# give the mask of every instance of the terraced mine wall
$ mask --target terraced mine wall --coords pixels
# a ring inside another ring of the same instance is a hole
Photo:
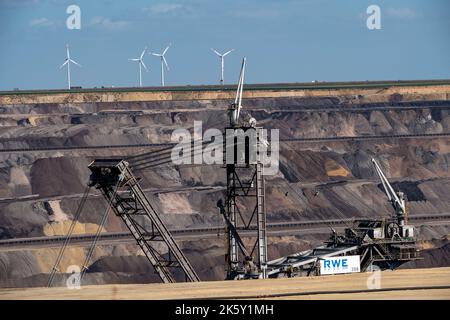
[[[430,85],[406,85],[396,84],[374,85],[369,83],[365,85],[351,85],[333,86],[319,85],[306,89],[299,89],[293,88],[288,85],[273,85],[273,89],[248,85],[243,98],[313,97],[323,97],[338,96],[347,101],[355,103],[412,101],[425,100],[450,100],[450,84]],[[140,90],[136,89],[106,90],[72,90],[72,92],[40,92],[8,93],[0,94],[0,105],[25,104],[39,104],[101,102],[107,102],[111,103],[118,102],[163,101],[182,101],[234,99],[235,93],[234,87],[227,90],[213,89],[204,90],[200,89],[190,90],[188,86],[181,89],[165,90],[158,89]]]
[[[381,189],[370,161],[371,157],[377,158],[393,183],[407,193],[409,216],[430,215],[437,216],[450,213],[450,137],[445,135],[431,137],[426,135],[450,133],[450,88],[446,86],[422,86],[401,88],[283,91],[257,90],[245,92],[244,106],[264,127],[280,129],[280,169],[277,175],[266,177],[266,207],[269,223],[364,217],[387,217],[392,210]],[[148,145],[169,142],[174,129],[192,127],[194,120],[201,120],[204,128],[222,128],[228,119],[225,113],[234,91],[205,92],[165,92],[103,93],[99,96],[90,93],[22,95],[0,96],[0,239],[64,235],[73,217],[89,175],[87,164],[97,157],[126,157],[145,152],[158,151],[161,147]],[[217,200],[224,197],[226,171],[218,166],[183,166],[165,165],[137,172],[148,195],[154,197],[169,228],[216,227],[223,224],[216,207]],[[158,281],[147,261],[133,243],[116,242],[102,242],[96,250],[86,279],[87,283],[140,283]],[[0,286],[39,286],[45,283],[59,248],[38,245],[34,247],[16,248],[0,247]],[[180,244],[202,280],[218,280],[224,278],[224,234],[180,239]],[[421,267],[450,265],[448,250],[449,221],[439,221],[431,223],[418,223],[419,236],[426,259],[416,264]],[[269,235],[269,259],[315,247],[328,237],[330,228],[322,227],[288,231]],[[102,197],[95,191],[88,199],[75,230],[77,234],[94,233],[107,206]],[[62,270],[73,264],[81,265],[87,250],[86,244],[70,247],[62,263]],[[372,140],[327,140],[315,142],[297,141],[306,137],[344,137],[387,136]],[[111,216],[104,228],[105,232],[127,231],[118,218]],[[116,148],[94,148],[105,145],[129,145]],[[388,138],[396,135],[417,135],[410,138]],[[147,147],[131,146],[145,143]],[[64,284],[62,276],[56,283]]]

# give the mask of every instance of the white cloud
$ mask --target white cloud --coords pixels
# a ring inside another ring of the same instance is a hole
[[[34,19],[30,21],[30,26],[37,27],[49,27],[57,25],[55,21],[52,21],[46,18],[37,18],[39,19]]]
[[[271,18],[276,18],[280,17],[283,13],[278,10],[275,10],[271,8],[260,8],[262,7],[251,10],[241,10],[234,12],[234,16],[238,18],[260,19]]]
[[[32,5],[38,4],[39,1],[37,0],[0,0],[0,6],[15,7],[31,6]]]
[[[389,17],[400,19],[412,19],[416,17],[417,15],[415,11],[413,9],[409,8],[397,8],[389,7],[386,12]]]
[[[144,9],[144,11],[151,13],[149,14],[159,15],[173,13],[178,12],[181,10],[186,9],[184,5],[180,4],[156,4],[151,6]]]
[[[233,17],[247,19],[274,19],[286,17],[293,15],[298,15],[299,12],[296,6],[296,2],[290,2],[286,3],[282,2],[271,2],[261,1],[256,4],[252,3],[249,3],[238,8],[230,12]]]
[[[109,30],[123,30],[127,28],[131,23],[132,22],[120,20],[111,20],[110,18],[100,17],[95,17],[89,22],[88,26],[99,27]]]

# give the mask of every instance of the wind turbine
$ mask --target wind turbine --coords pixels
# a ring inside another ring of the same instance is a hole
[[[68,86],[69,90],[71,87],[71,83],[70,68],[70,63],[72,63],[80,67],[82,66],[72,59],[70,57],[69,45],[67,43],[66,45],[66,50],[67,56],[64,62],[60,67],[60,69],[67,65],[67,74]]]
[[[221,54],[217,51],[215,49],[211,48],[212,51],[219,57],[221,64],[221,73],[220,84],[223,85],[224,83],[224,57],[233,51],[234,51],[234,49],[230,50],[227,52],[223,54]]]
[[[165,55],[171,45],[170,43],[161,54],[155,53],[150,53],[150,54],[155,56],[160,57],[161,63],[161,85],[163,86],[165,85],[164,76],[164,63],[168,71],[169,69],[169,67],[167,62],[165,58]]]
[[[147,72],[148,72],[148,70],[144,62],[143,61],[143,57],[147,49],[147,47],[145,47],[141,54],[139,58],[127,59],[130,61],[134,61],[139,63],[139,84],[141,88],[142,86],[142,66],[144,67]]]

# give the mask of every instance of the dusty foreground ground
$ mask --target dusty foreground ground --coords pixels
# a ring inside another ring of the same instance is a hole
[[[0,299],[145,299],[193,299],[210,298],[239,299],[251,298],[318,299],[450,299],[450,268],[434,268],[432,269],[423,269],[388,271],[381,272],[380,289],[368,290],[368,283],[373,288],[376,284],[375,273],[364,273],[304,278],[279,279],[236,281],[213,281],[197,283],[180,283],[168,285],[162,284],[128,285],[109,285],[85,286],[80,289],[54,288],[4,289],[0,290]]]

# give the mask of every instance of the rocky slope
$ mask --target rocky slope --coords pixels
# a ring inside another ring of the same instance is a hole
[[[0,106],[0,209],[0,239],[65,234],[76,209],[89,177],[87,166],[93,159],[101,157],[125,157],[144,152],[157,151],[159,148],[138,148],[11,152],[6,149],[108,145],[169,142],[173,129],[192,128],[194,120],[203,122],[203,128],[223,128],[226,118],[227,100],[103,103],[73,103]],[[391,211],[372,168],[370,157],[378,158],[388,177],[408,196],[409,215],[450,213],[450,139],[446,137],[337,142],[281,142],[280,169],[277,175],[267,177],[266,188],[268,222],[387,216]],[[247,99],[244,104],[261,125],[269,129],[280,129],[280,139],[296,138],[402,134],[442,133],[450,132],[450,102],[384,103],[350,105],[338,97],[292,98]],[[156,196],[164,221],[172,228],[198,227],[219,224],[216,201],[224,196],[225,172],[218,166],[182,166],[164,165],[155,169],[139,171],[145,191]],[[134,246],[126,245],[103,246],[96,252],[89,281],[93,283],[132,282],[150,282],[156,280],[145,260]],[[0,285],[42,285],[43,274],[48,273],[58,249],[44,249],[0,252]],[[223,237],[214,241],[204,240],[184,242],[183,247],[202,279],[209,280],[223,278]],[[306,235],[301,234],[291,237],[271,238],[270,259],[319,244],[328,234]],[[105,209],[104,199],[94,192],[88,200],[75,230],[79,233],[94,233]],[[423,230],[423,241],[429,241],[430,254],[422,266],[449,263],[444,244],[437,245],[434,241],[448,235],[448,227]],[[126,231],[117,217],[110,216],[104,231]],[[80,264],[86,249],[73,247],[74,252],[66,263]]]

